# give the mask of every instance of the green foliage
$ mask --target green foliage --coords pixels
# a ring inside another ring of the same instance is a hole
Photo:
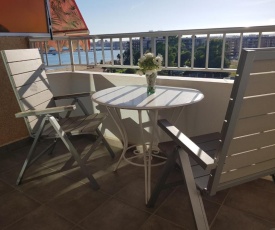
[[[135,69],[131,69],[129,68],[125,70],[124,73],[133,74],[137,73],[136,72],[136,70]]]
[[[209,57],[208,68],[221,68],[221,61],[222,47],[223,43],[222,39],[211,39],[209,45]],[[178,36],[168,36],[168,66],[178,66]],[[195,49],[194,58],[194,67],[205,68],[206,60],[206,45],[202,45]],[[191,54],[190,50],[187,50],[183,41],[181,45],[181,50],[180,59],[181,67],[186,66],[191,66]],[[161,54],[164,60],[166,59],[165,50],[165,42],[157,42],[156,47],[156,54]],[[123,52],[123,65],[130,65],[130,50],[128,49]],[[136,65],[138,64],[138,60],[140,57],[140,50],[133,50],[133,64]],[[224,77],[229,75],[226,73],[212,73],[207,72],[203,73],[205,76],[220,77]],[[172,71],[163,70],[157,73],[160,75],[174,75],[176,74]],[[230,67],[230,61],[228,56],[224,56],[224,68]],[[149,63],[144,63],[144,68],[147,64]],[[120,55],[116,56],[119,60]],[[227,48],[225,46],[225,51]],[[194,73],[193,71],[189,73]],[[164,62],[161,64],[164,65]]]

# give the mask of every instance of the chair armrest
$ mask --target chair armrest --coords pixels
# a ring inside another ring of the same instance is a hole
[[[58,96],[53,97],[54,100],[67,99],[74,98],[83,97],[90,96],[95,92],[83,92],[85,93],[80,93],[70,94]]]
[[[67,111],[71,111],[76,109],[76,106],[74,105],[70,105],[68,106],[62,106],[50,108],[45,109],[41,110],[31,110],[23,112],[16,113],[15,116],[17,118],[29,116],[35,116],[47,114],[59,113]]]
[[[201,149],[191,140],[179,130],[165,119],[161,119],[163,120],[158,120],[158,125],[171,137],[174,142],[178,145],[190,156],[200,165],[203,169],[208,170],[212,169],[216,167],[216,163],[213,158],[212,158],[206,153]]]

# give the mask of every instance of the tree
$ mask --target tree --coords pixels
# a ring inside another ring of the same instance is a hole
[[[127,48],[123,53],[123,64],[126,65],[130,65],[130,48]],[[140,57],[140,51],[136,49],[133,49],[133,65],[137,65],[138,64],[138,60]],[[119,56],[120,58],[120,55]]]
[[[181,56],[181,66],[189,66],[190,68],[191,64],[191,52],[187,50],[186,51],[182,51]]]
[[[221,67],[222,49],[223,41],[220,39],[211,39],[209,45],[209,56],[208,67],[211,68],[219,68]],[[194,63],[195,67],[200,67],[204,68],[205,67],[206,55],[206,46],[201,46],[196,49],[195,56],[194,54],[195,59]],[[224,60],[224,68],[228,68],[230,65],[229,57],[225,55]]]

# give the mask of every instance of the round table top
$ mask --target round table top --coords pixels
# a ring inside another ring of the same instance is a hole
[[[145,110],[156,109],[165,109],[182,106],[198,102],[204,98],[204,96],[199,90],[188,88],[184,88],[164,86],[156,86],[156,92],[151,95],[147,95],[147,86],[132,85],[130,86],[121,86],[104,89],[97,92],[92,95],[92,100],[99,104],[104,105],[109,107],[113,107],[123,109]]]

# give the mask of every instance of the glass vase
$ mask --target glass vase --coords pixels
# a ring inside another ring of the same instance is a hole
[[[157,72],[155,71],[152,72],[152,71],[145,73],[147,84],[147,95],[150,95],[155,93],[156,85]]]

